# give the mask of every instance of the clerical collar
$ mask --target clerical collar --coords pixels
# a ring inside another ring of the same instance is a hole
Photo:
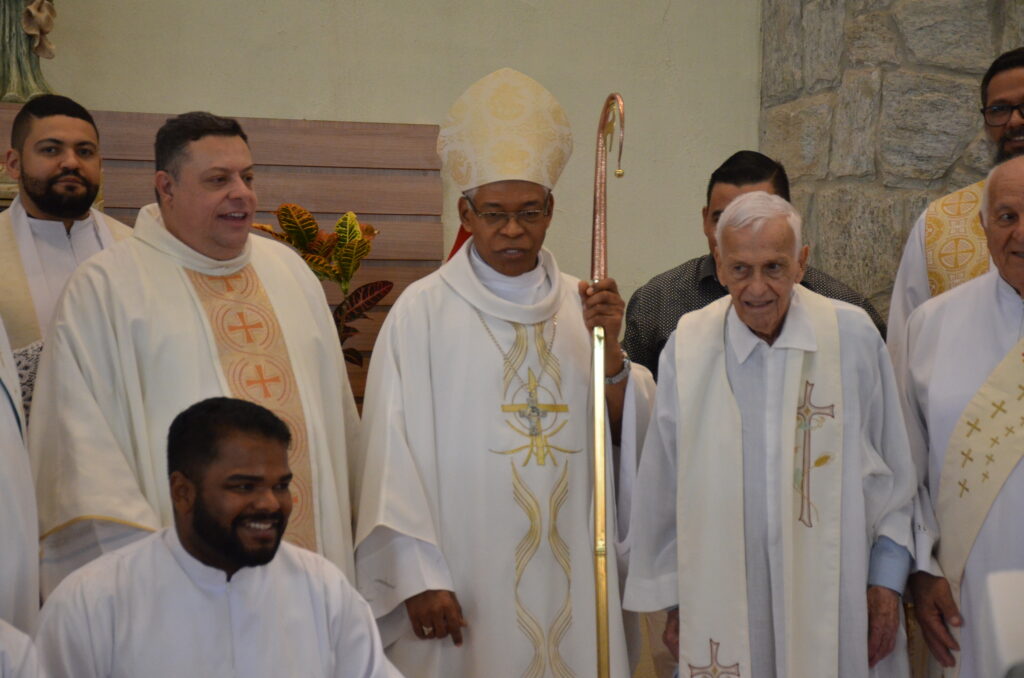
[[[134,237],[175,259],[183,266],[206,275],[217,276],[230,275],[240,270],[248,264],[251,258],[252,242],[252,235],[247,238],[243,251],[239,256],[228,260],[217,260],[206,256],[191,248],[167,230],[157,203],[152,203],[143,207],[140,211],[135,224]]]
[[[478,276],[473,267],[470,256],[472,238],[437,272],[454,293],[463,298],[466,302],[486,315],[511,322],[526,324],[533,324],[547,321],[557,312],[562,303],[563,295],[570,293],[552,255],[545,250],[540,250],[540,268],[544,270],[550,290],[534,303],[520,304],[504,299],[488,289]]]
[[[95,225],[91,209],[87,214],[85,218],[78,220],[74,220],[70,229],[65,228],[63,220],[40,219],[32,216],[26,212],[27,221],[33,233],[49,232],[58,227],[66,232],[69,238],[76,230],[95,229]]]
[[[219,593],[224,591],[229,584],[246,577],[248,573],[261,567],[243,567],[236,571],[229,580],[226,571],[209,566],[195,558],[182,544],[174,526],[163,529],[162,540],[176,561],[188,577],[198,588],[211,593]]]
[[[545,297],[550,290],[551,286],[546,270],[539,262],[532,270],[518,276],[507,276],[495,270],[481,257],[473,244],[469,242],[466,246],[470,248],[470,263],[474,273],[483,285],[490,291],[502,299],[516,304],[527,305],[536,303]]]
[[[743,364],[761,342],[769,349],[794,349],[806,351],[817,351],[817,342],[808,312],[805,305],[801,303],[799,288],[795,285],[791,295],[790,304],[779,335],[771,346],[747,327],[738,316],[734,307],[731,303],[726,319],[727,328],[726,333],[728,343],[732,346],[736,360]]]

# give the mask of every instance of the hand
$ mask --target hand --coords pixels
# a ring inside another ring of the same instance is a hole
[[[948,581],[942,577],[937,577],[924,572],[916,572],[910,576],[909,583],[915,614],[926,642],[932,654],[943,667],[953,667],[957,663],[951,651],[959,651],[960,647],[950,632],[947,624],[956,627],[962,626],[963,622],[958,609],[953,599]]]
[[[662,637],[662,641],[677,663],[679,662],[679,611],[677,607],[676,609],[668,611],[667,615],[665,628]]]
[[[462,615],[461,607],[453,591],[441,590],[428,590],[407,599],[405,604],[415,635],[421,639],[441,639],[450,634],[454,645],[461,646],[463,641],[461,628],[468,626]]]
[[[583,305],[584,321],[588,331],[599,325],[605,329],[605,370],[608,377],[616,374],[622,369],[622,354],[619,339],[624,317],[625,303],[619,294],[616,281],[611,278],[606,278],[595,284],[585,281],[579,282],[579,292]]]
[[[893,651],[900,621],[899,609],[900,603],[900,597],[894,590],[881,586],[869,586],[867,593],[869,636],[868,641],[869,668],[872,668]]]

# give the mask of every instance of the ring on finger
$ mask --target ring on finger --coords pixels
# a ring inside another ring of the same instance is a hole
[[[422,633],[426,636],[430,636],[433,634],[434,630],[432,626],[422,626],[421,629]]]

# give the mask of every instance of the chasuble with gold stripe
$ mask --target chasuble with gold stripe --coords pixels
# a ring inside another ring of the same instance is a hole
[[[204,398],[222,395],[250,399],[272,410],[288,424],[294,437],[288,458],[295,476],[293,487],[294,509],[285,539],[324,554],[350,576],[353,572],[347,455],[357,442],[358,418],[336,332],[320,284],[296,254],[272,240],[251,236],[241,256],[227,261],[212,260],[187,247],[165,229],[155,204],[140,211],[133,237],[92,258],[75,273],[58,308],[54,331],[43,355],[30,448],[38,486],[45,591],[86,555],[86,559],[139,534],[172,524],[172,516],[167,480],[165,440],[170,421],[183,409]]]
[[[576,280],[561,274],[549,252],[541,252],[541,270],[533,270],[550,291],[523,305],[498,296],[481,282],[470,263],[471,240],[442,269],[409,287],[390,312],[379,337],[371,366],[364,410],[365,460],[357,535],[357,569],[360,589],[380,622],[389,658],[410,678],[515,676],[540,677],[596,676],[594,571],[592,553],[592,481],[588,408],[590,339],[583,322]],[[617,476],[619,507],[609,502],[609,545],[624,538],[614,528],[630,488],[653,382],[646,368],[634,367],[629,377]],[[461,648],[449,640],[421,640],[414,635],[402,601],[427,589],[454,590],[468,625]],[[609,557],[612,677],[627,678],[629,671],[618,591],[619,563]]]

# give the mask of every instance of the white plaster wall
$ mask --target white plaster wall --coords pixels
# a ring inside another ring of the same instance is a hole
[[[621,91],[626,103],[625,178],[609,180],[609,269],[627,295],[649,277],[705,250],[698,219],[708,174],[737,148],[757,148],[760,69],[760,0],[588,0],[133,0],[67,0],[56,3],[59,14],[52,37],[58,55],[42,67],[51,87],[94,109],[172,113],[203,108],[224,115],[386,122],[440,123],[451,103],[471,82],[504,65],[529,73],[552,91],[567,110],[576,135],[576,150],[557,189],[557,212],[547,243],[568,273],[588,276],[595,134],[601,102],[610,91]],[[453,195],[446,196],[446,243],[450,243],[457,227]]]

